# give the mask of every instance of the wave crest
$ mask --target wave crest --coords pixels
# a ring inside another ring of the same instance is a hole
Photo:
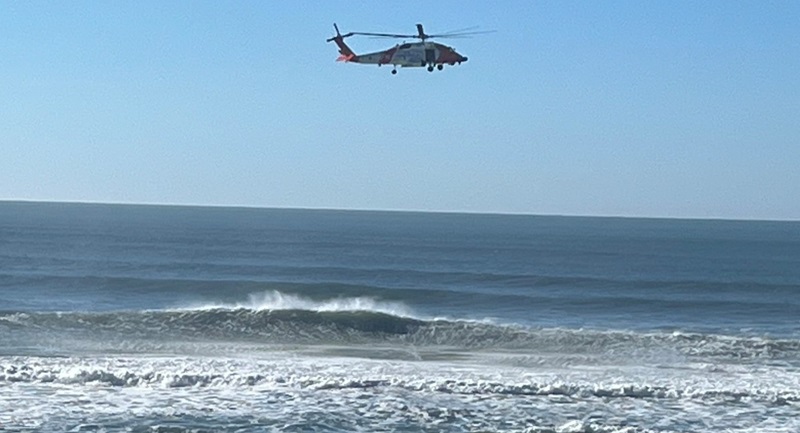
[[[370,297],[344,297],[320,300],[290,294],[286,294],[276,290],[250,294],[247,302],[237,303],[211,303],[192,305],[186,308],[179,308],[176,310],[231,310],[244,309],[258,311],[301,310],[319,312],[353,312],[358,311],[380,313],[388,315],[403,317],[414,317],[413,311],[405,305],[399,302],[383,301]]]
[[[538,328],[473,321],[415,317],[411,309],[402,304],[361,297],[316,300],[274,291],[251,295],[244,303],[208,304],[169,310],[103,312],[33,313],[0,313],[0,334],[8,335],[10,344],[20,347],[55,347],[55,353],[72,353],[68,341],[88,341],[100,351],[133,349],[147,351],[148,347],[205,342],[245,343],[259,345],[332,345],[369,347],[426,348],[430,351],[485,352],[512,352],[526,355],[571,357],[581,359],[595,358],[644,360],[658,363],[689,358],[700,359],[729,359],[737,362],[750,359],[766,359],[791,365],[800,365],[800,340],[671,332],[643,332],[553,328]]]

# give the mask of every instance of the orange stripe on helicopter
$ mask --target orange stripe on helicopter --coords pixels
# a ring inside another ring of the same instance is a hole
[[[435,63],[440,64],[444,63],[451,64],[462,61],[462,56],[461,56],[453,50],[451,48],[437,44],[437,48],[439,49],[440,53],[439,57],[436,59]]]
[[[386,64],[391,62],[392,59],[398,48],[397,46],[394,47],[384,52],[378,63],[378,65]]]

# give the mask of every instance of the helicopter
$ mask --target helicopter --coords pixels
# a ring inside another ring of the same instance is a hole
[[[398,34],[359,32],[340,33],[338,26],[334,22],[335,36],[327,39],[326,42],[335,42],[339,49],[340,56],[335,60],[339,61],[366,64],[375,64],[379,66],[386,64],[393,64],[392,74],[397,74],[397,67],[426,67],[430,73],[435,69],[442,70],[445,64],[453,66],[468,61],[467,57],[460,54],[449,46],[429,41],[434,38],[457,38],[477,34],[490,33],[494,31],[467,31],[475,28],[475,27],[434,35],[425,34],[422,24],[416,24],[417,34]],[[354,35],[390,38],[419,39],[419,42],[408,43],[404,42],[386,50],[359,55],[355,54],[343,40]]]

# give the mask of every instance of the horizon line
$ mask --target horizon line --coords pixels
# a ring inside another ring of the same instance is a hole
[[[689,216],[662,216],[640,215],[598,214],[593,215],[585,214],[515,212],[490,211],[448,210],[414,209],[386,208],[345,208],[298,206],[278,206],[235,204],[164,203],[160,202],[126,202],[79,200],[16,199],[10,199],[0,198],[0,203],[31,203],[54,204],[97,205],[172,207],[221,208],[242,209],[332,211],[359,212],[414,213],[477,215],[548,217],[587,218],[630,219],[713,221],[768,222],[786,222],[793,223],[800,222],[800,219],[737,218],[712,216],[705,217]]]

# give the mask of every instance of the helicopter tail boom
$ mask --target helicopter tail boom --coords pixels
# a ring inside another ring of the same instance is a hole
[[[344,41],[345,38],[353,35],[354,33],[349,33],[342,35],[339,30],[337,25],[334,22],[334,27],[336,31],[336,35],[326,40],[328,42],[334,41],[339,48],[340,55],[337,59],[337,61],[352,62],[358,62],[358,57],[347,45]]]

